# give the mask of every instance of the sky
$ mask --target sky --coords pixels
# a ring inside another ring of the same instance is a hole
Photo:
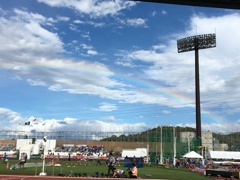
[[[140,2],[124,0],[10,0],[0,0],[0,92],[0,113],[1,129],[7,130],[40,131],[90,131],[113,132],[139,132],[159,126],[169,126],[196,127],[195,92],[195,56],[194,51],[178,53],[176,40],[196,35],[216,33],[216,47],[199,51],[200,90],[201,108],[201,123],[202,131],[225,132],[237,132],[240,127],[240,46],[240,11],[227,9]],[[24,124],[30,121],[30,125]]]

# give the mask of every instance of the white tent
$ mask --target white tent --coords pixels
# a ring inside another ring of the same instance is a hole
[[[191,158],[201,158],[201,159],[204,157],[194,151],[192,151],[187,153],[182,157]]]

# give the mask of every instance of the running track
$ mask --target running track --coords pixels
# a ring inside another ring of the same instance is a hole
[[[84,180],[117,180],[115,179],[122,180],[131,180],[128,178],[103,178],[83,177],[71,177],[53,176],[38,176],[20,175],[0,175],[0,180],[71,180],[75,179]],[[168,180],[166,179],[149,179],[139,178],[142,180]],[[219,178],[215,177],[211,177],[212,180],[216,180]]]
[[[21,175],[0,175],[0,180],[62,180],[60,179],[65,180],[77,180],[75,179],[84,180],[117,180],[115,179],[122,180],[126,179],[131,180],[128,178],[101,178],[97,177],[99,178],[85,177],[69,177],[53,176],[37,176]],[[142,179],[141,177],[141,180],[150,180],[148,179]],[[150,179],[153,180],[157,180],[155,179]],[[161,179],[156,179],[159,180]],[[162,178],[161,180],[163,180]]]

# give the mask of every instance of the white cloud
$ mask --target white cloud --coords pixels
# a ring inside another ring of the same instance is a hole
[[[89,15],[92,17],[100,17],[110,15],[114,15],[118,13],[122,10],[125,9],[131,8],[131,7],[135,6],[136,2],[132,1],[117,0],[113,1],[108,0],[104,1],[98,0],[73,0],[69,1],[63,0],[50,0],[52,1],[46,0],[38,0],[38,2],[44,3],[52,7],[64,7],[76,10],[77,11],[80,13]]]
[[[114,116],[107,116],[109,117],[104,117],[100,119],[103,120],[114,122],[116,120]]]
[[[17,123],[22,121],[24,119],[16,112],[14,112],[6,108],[0,108],[0,120],[2,121],[6,121],[1,123],[2,124],[6,124],[6,122],[9,122],[14,124],[17,125]]]
[[[238,82],[240,78],[240,74],[238,70],[240,67],[239,44],[240,38],[238,28],[240,25],[240,14],[236,13],[215,17],[207,17],[195,15],[191,18],[188,29],[183,34],[175,34],[174,37],[182,38],[195,35],[196,31],[196,24],[198,34],[214,33],[216,29],[217,42],[217,46],[216,48],[201,50],[199,51],[200,71],[200,86],[201,90],[203,107],[207,109],[208,105],[203,103],[211,100],[211,97],[215,97],[215,101],[210,105],[218,107],[222,103],[227,103],[227,106],[230,110],[235,107],[237,102],[233,99],[239,99],[240,97],[238,91],[240,90],[240,86]],[[171,39],[165,44],[157,45],[145,50],[142,49],[122,53],[122,61],[118,57],[118,64],[125,63],[137,65],[139,60],[150,65],[149,67],[145,66],[145,77],[163,82],[168,86],[169,91],[177,92],[185,97],[194,97],[195,89],[194,52],[183,53],[179,54],[177,52],[177,39]],[[217,97],[217,101],[216,98],[217,94],[221,95]]]
[[[116,110],[117,110],[117,108],[115,104],[112,104],[104,102],[105,103],[101,103],[101,104],[97,110],[99,111],[103,111],[110,112]]]
[[[44,119],[40,117],[37,118],[32,116],[26,118],[15,112],[5,108],[0,108],[0,117],[1,123],[5,125],[3,130],[11,130],[13,129],[17,131],[23,131],[30,132],[28,131],[46,132],[53,131],[51,132],[62,131],[66,131],[67,129],[71,129],[71,131],[82,131],[84,128],[84,132],[88,131],[97,132],[141,132],[153,127],[150,126],[142,122],[140,123],[117,123],[114,116],[103,117],[98,120],[90,120],[84,119],[84,120],[73,118],[67,117],[63,119]],[[223,127],[221,123],[202,123],[202,131],[207,131],[216,132],[216,130],[223,133],[228,132],[237,132],[240,127],[240,122],[235,122],[234,124],[225,122]],[[176,124],[176,126],[190,127],[195,128],[197,124],[193,123],[188,123],[186,124]],[[30,121],[30,126],[23,125],[24,123]],[[35,118],[38,121],[34,121]],[[97,126],[97,131],[95,130]]]
[[[171,114],[171,111],[167,110],[163,110],[163,112],[162,110],[163,114]]]
[[[91,25],[94,27],[101,27],[105,26],[105,23],[103,22],[98,22],[94,21],[96,22],[92,21],[88,21],[74,20],[73,22],[76,24]]]
[[[162,14],[164,15],[168,13],[164,10],[162,10],[161,13]]]
[[[127,19],[126,21],[126,25],[136,27],[148,27],[146,23],[146,20],[141,18],[136,18],[134,19]]]
[[[92,55],[97,55],[99,53],[97,51],[93,50],[89,50],[88,49],[87,54]]]
[[[70,18],[69,17],[59,16],[57,17],[58,21],[65,21],[66,22],[70,20]]]
[[[83,50],[86,50],[86,53],[89,55],[98,55],[98,52],[95,50],[94,50],[93,46],[85,44],[82,44],[80,45]]]
[[[38,14],[28,13],[19,10],[15,10],[16,13],[15,16],[7,17],[2,16],[0,19],[0,27],[1,25],[0,33],[3,35],[0,37],[0,41],[5,45],[0,47],[1,58],[4,60],[1,64],[1,68],[20,69],[27,64],[30,65],[36,60],[45,56],[50,57],[56,56],[59,53],[64,52],[63,48],[63,44],[60,40],[57,34],[50,32],[42,27],[41,24],[44,24],[46,22],[46,18]],[[11,61],[11,64],[8,62]]]

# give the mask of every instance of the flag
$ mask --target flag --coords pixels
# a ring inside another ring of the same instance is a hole
[[[30,121],[26,122],[25,121],[25,125],[30,125]]]
[[[37,119],[34,119],[33,122],[34,124],[38,124],[38,123]]]

